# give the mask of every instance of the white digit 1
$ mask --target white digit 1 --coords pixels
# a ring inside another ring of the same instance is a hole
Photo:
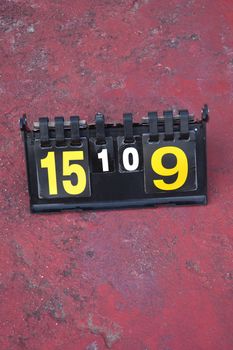
[[[103,172],[105,172],[109,171],[109,169],[108,154],[107,149],[102,149],[102,151],[98,153],[98,159],[101,159],[102,160],[102,164]]]
[[[123,164],[124,168],[128,171],[134,171],[138,168],[139,164],[139,155],[137,149],[133,147],[127,147],[129,148],[125,148],[125,149],[123,152]],[[130,154],[132,157],[132,161],[130,165],[129,158]]]

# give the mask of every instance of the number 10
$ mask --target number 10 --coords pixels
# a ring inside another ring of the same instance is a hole
[[[122,159],[124,168],[128,171],[134,171],[138,168],[139,164],[139,155],[137,149],[133,147],[129,147],[125,148],[122,155]],[[99,158],[102,162],[102,171],[104,172],[108,172],[109,170],[108,150],[106,149],[102,149],[101,152],[98,153],[98,160]],[[129,158],[130,156],[132,157],[132,161],[130,162]]]

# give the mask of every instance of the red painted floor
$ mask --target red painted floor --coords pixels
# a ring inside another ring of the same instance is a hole
[[[1,0],[0,7],[0,57],[1,133],[0,152],[1,180],[0,191],[0,350],[36,350],[233,350],[233,127],[232,117],[233,99],[233,1],[191,0],[171,1],[135,0],[66,0]],[[70,115],[77,113],[91,122],[96,111],[104,112],[108,121],[121,120],[123,112],[133,112],[137,121],[150,110],[187,108],[199,117],[201,107],[206,101],[210,107],[211,117],[208,126],[208,176],[209,202],[207,206],[100,212],[71,212],[47,215],[30,215],[23,147],[18,124],[19,116],[26,111],[31,122],[41,116]]]

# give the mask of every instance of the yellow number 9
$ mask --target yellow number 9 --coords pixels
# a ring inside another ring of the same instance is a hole
[[[183,186],[187,179],[188,173],[188,162],[187,157],[184,151],[178,147],[172,146],[165,146],[167,147],[162,147],[155,151],[152,156],[151,160],[151,164],[153,171],[159,175],[164,176],[171,176],[177,174],[177,180],[172,183],[167,183],[161,179],[153,180],[154,185],[161,190],[175,190]],[[172,168],[165,168],[162,163],[162,157],[167,154],[171,154],[175,156],[177,161],[176,166]]]

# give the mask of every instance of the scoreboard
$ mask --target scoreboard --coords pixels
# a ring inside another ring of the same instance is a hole
[[[206,147],[206,123],[208,119],[208,108],[206,104],[202,110],[201,119],[197,120],[186,110],[179,110],[176,116],[170,111],[164,111],[162,117],[155,112],[151,112],[138,123],[133,122],[133,117],[131,113],[124,113],[122,123],[107,124],[103,114],[97,112],[94,124],[89,125],[77,116],[71,116],[68,121],[61,117],[56,117],[51,122],[47,117],[39,118],[39,122],[34,122],[32,130],[29,128],[25,114],[20,120],[20,127],[24,141],[31,208],[31,212],[55,211],[67,209],[100,209],[128,207],[143,207],[161,204],[177,205],[196,204],[206,204],[207,200]]]

